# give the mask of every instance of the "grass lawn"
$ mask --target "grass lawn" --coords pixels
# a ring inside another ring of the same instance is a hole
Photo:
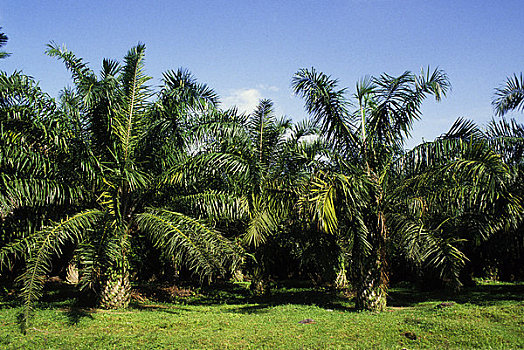
[[[4,298],[0,303],[0,349],[175,349],[179,348],[200,349],[255,348],[291,349],[344,348],[356,349],[365,348],[409,349],[426,348],[439,349],[490,348],[511,349],[524,348],[524,284],[482,284],[456,295],[431,292],[422,293],[409,288],[393,288],[390,292],[389,308],[384,313],[356,312],[351,301],[330,290],[316,288],[279,288],[269,297],[252,299],[242,285],[226,285],[221,289],[207,290],[171,303],[160,303],[149,300],[135,301],[130,309],[109,311],[82,308],[75,304],[67,287],[61,286],[50,290],[43,302],[38,305],[26,336],[20,333],[17,318],[20,308],[15,301]],[[439,308],[441,302],[454,302],[451,306]],[[303,319],[313,319],[315,323],[299,324]]]

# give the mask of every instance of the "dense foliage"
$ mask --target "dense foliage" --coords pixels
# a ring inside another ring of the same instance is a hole
[[[272,280],[295,278],[355,289],[358,309],[383,310],[390,280],[412,279],[457,290],[474,275],[511,279],[523,278],[524,125],[501,118],[482,129],[469,120],[459,119],[441,137],[406,151],[404,144],[414,123],[422,117],[421,106],[426,97],[445,98],[451,84],[442,70],[423,70],[419,75],[407,72],[396,77],[385,74],[360,81],[353,96],[337,86],[337,80],[314,69],[300,69],[291,80],[295,93],[303,98],[311,119],[297,123],[274,115],[272,102],[264,99],[250,115],[223,109],[216,93],[183,69],[165,72],[159,92],[153,89],[144,70],[145,45],[140,44],[128,51],[122,63],[106,58],[98,75],[69,50],[51,43],[46,53],[63,61],[75,84],[55,99],[42,91],[33,79],[19,72],[0,74],[0,276],[4,282],[16,275],[25,307],[25,319],[49,275],[60,273],[104,308],[121,308],[129,304],[131,284],[177,276],[212,284],[215,278],[248,279],[256,293],[268,293]],[[498,115],[522,108],[522,76],[515,75],[496,91],[493,104]],[[0,47],[8,38],[0,35]]]

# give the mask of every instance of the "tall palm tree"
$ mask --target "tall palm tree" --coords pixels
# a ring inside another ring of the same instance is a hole
[[[178,210],[170,198],[177,194],[172,183],[164,181],[167,173],[177,172],[191,161],[190,150],[185,147],[183,136],[184,123],[196,114],[212,110],[217,102],[216,94],[206,86],[198,83],[185,71],[164,73],[164,87],[155,97],[146,83],[150,78],[145,75],[143,67],[145,46],[140,43],[126,54],[123,65],[111,60],[104,60],[101,74],[98,78],[82,60],[66,49],[50,44],[47,53],[62,60],[71,72],[75,86],[74,94],[66,93],[63,99],[63,109],[76,127],[67,131],[75,147],[75,170],[81,174],[77,186],[89,192],[87,198],[75,203],[77,212],[50,223],[34,234],[15,241],[0,252],[0,258],[6,258],[11,253],[25,250],[27,254],[27,269],[22,277],[23,285],[22,293],[26,304],[26,319],[33,300],[40,295],[44,277],[50,270],[51,258],[60,253],[64,244],[71,242],[76,246],[81,272],[81,287],[94,289],[98,293],[100,306],[107,308],[127,307],[130,291],[129,274],[129,257],[131,238],[140,232],[147,235],[157,248],[176,259],[204,277],[225,272],[227,267],[236,261],[237,249],[213,227]],[[187,175],[187,181],[195,180]]]
[[[467,259],[461,248],[462,241],[484,238],[517,217],[521,207],[519,199],[513,196],[507,185],[510,178],[510,172],[502,157],[495,152],[475,125],[462,119],[456,122],[448,133],[433,142],[425,143],[408,152],[404,151],[403,144],[411,129],[413,122],[420,118],[420,106],[428,94],[439,100],[445,95],[450,83],[443,71],[423,72],[418,76],[407,72],[395,78],[386,74],[358,82],[355,96],[354,112],[344,96],[345,90],[336,89],[336,81],[314,70],[301,70],[294,77],[293,84],[296,93],[305,98],[307,110],[321,123],[326,136],[332,143],[333,154],[331,167],[320,173],[310,184],[303,201],[326,231],[336,233],[348,243],[351,254],[350,271],[356,290],[356,305],[359,309],[382,310],[385,306],[388,277],[388,257],[392,247],[415,263],[427,265],[440,270],[442,278],[455,287],[460,287],[459,274]]]
[[[414,121],[420,118],[420,109],[422,102],[429,93],[438,100],[446,94],[449,84],[446,75],[440,69],[416,76],[408,71],[396,78],[386,74],[376,78],[366,79],[357,84],[355,112],[351,110],[351,102],[345,98],[345,89],[338,89],[336,80],[315,70],[302,69],[295,74],[292,83],[295,93],[305,99],[306,110],[320,123],[325,138],[331,142],[334,155],[332,168],[319,174],[311,183],[304,202],[309,203],[313,214],[325,231],[338,234],[349,240],[351,248],[351,278],[356,287],[356,306],[360,309],[382,310],[386,304],[386,291],[388,279],[386,251],[390,230],[386,217],[390,200],[391,168],[400,153]]]
[[[502,116],[510,111],[515,110],[520,111],[524,110],[524,79],[521,72],[520,75],[514,74],[513,77],[508,77],[505,84],[495,89],[495,97],[491,104],[495,107],[495,112],[498,116]]]

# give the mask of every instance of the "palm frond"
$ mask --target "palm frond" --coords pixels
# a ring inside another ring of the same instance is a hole
[[[309,203],[309,209],[323,231],[332,234],[339,233],[339,225],[340,217],[349,222],[356,220],[357,224],[361,220],[362,212],[366,206],[369,199],[369,184],[366,178],[355,175],[347,175],[338,173],[334,174],[327,174],[320,171],[311,181],[306,193],[307,197],[299,202],[307,208]]]
[[[462,285],[459,279],[460,272],[464,266],[468,259],[462,251],[457,248],[457,245],[465,241],[457,238],[441,238],[431,235],[427,235],[423,246],[424,248],[424,252],[422,259],[427,265],[440,271],[441,278],[448,284],[455,289],[459,289]]]
[[[149,88],[145,85],[150,78],[144,74],[144,67],[145,45],[139,44],[128,52],[124,59],[124,64],[121,77],[123,90],[122,103],[118,105],[115,115],[113,127],[113,131],[118,138],[119,142],[118,148],[122,153],[123,164],[126,166],[145,131],[145,121],[144,114],[148,99],[150,95]]]
[[[169,256],[174,256],[176,260],[185,265],[203,278],[225,273],[229,267],[234,267],[239,261],[239,252],[237,247],[212,228],[197,220],[177,212],[161,209],[163,210],[150,210],[137,216],[139,228],[150,236],[155,246],[159,247]]]
[[[206,191],[206,192],[188,195],[176,196],[173,201],[185,208],[196,217],[205,218],[216,220],[238,221],[247,218],[249,211],[249,204],[247,198],[234,195],[226,192],[210,191]]]
[[[517,165],[521,163],[524,158],[524,125],[518,123],[514,120],[508,121],[503,118],[497,122],[493,120],[487,126],[486,136],[491,147],[502,156],[505,162],[509,165]]]
[[[334,182],[329,179],[325,179],[322,177],[317,177],[312,181],[310,194],[308,200],[313,206],[313,212],[319,225],[325,232],[333,234],[333,233],[337,232],[338,226],[338,218],[336,214],[336,198],[337,190]]]
[[[67,218],[57,223],[52,224],[46,227],[30,238],[32,241],[25,244],[35,248],[29,251],[29,257],[26,270],[19,278],[23,283],[22,292],[22,297],[24,301],[23,320],[23,327],[25,330],[29,314],[32,308],[33,302],[41,296],[41,291],[47,274],[51,269],[51,258],[55,255],[60,255],[62,247],[68,242],[73,242],[77,243],[82,241],[87,231],[95,226],[96,222],[101,218],[102,214],[99,210],[88,210]]]
[[[84,63],[82,59],[77,57],[70,51],[65,46],[59,47],[56,43],[52,42],[47,45],[46,53],[52,57],[57,57],[64,62],[65,66],[71,72],[73,80],[77,86],[81,86],[84,91],[88,91],[90,88],[92,83],[96,81],[96,77],[94,73],[89,68],[86,63]]]
[[[260,101],[254,112],[251,116],[248,127],[251,134],[253,142],[256,146],[257,157],[260,163],[265,162],[267,157],[267,146],[268,135],[270,135],[272,131],[271,129],[275,127],[275,118],[273,114],[273,103],[269,100],[260,100]]]
[[[344,97],[345,89],[337,89],[337,81],[323,73],[317,72],[313,67],[311,70],[305,69],[299,70],[294,76],[292,80],[292,86],[295,94],[304,98],[307,112],[312,115],[315,121],[319,125],[326,138],[337,138],[351,145],[359,144],[352,131],[352,121],[348,113],[349,101]]]
[[[524,78],[521,72],[520,75],[514,74],[513,77],[508,77],[505,83],[496,89],[494,98],[492,102],[496,115],[501,116],[513,110],[520,111],[524,110]]]
[[[289,208],[274,196],[266,195],[256,195],[252,202],[253,207],[250,212],[250,216],[249,223],[243,238],[244,242],[249,246],[250,245],[256,247],[267,242],[268,237],[276,233],[280,228],[289,215]]]
[[[169,70],[163,74],[163,78],[164,86],[160,94],[160,102],[175,116],[180,118],[189,115],[197,111],[206,111],[209,107],[213,108],[217,106],[219,102],[219,98],[215,91],[205,84],[198,83],[191,73],[187,70],[183,69],[179,69],[176,71]]]
[[[474,138],[475,139],[481,139],[483,136],[483,134],[479,127],[471,120],[463,118],[458,118],[447,132],[440,136],[439,139],[461,139],[466,140]]]
[[[75,186],[70,186],[61,180],[42,178],[15,178],[0,174],[0,189],[4,188],[5,190],[0,191],[0,215],[5,215],[18,208],[26,206],[39,206],[72,204],[84,198],[84,190]]]
[[[369,128],[371,133],[376,136],[379,141],[389,145],[401,145],[405,137],[410,135],[413,123],[420,118],[420,111],[421,105],[427,94],[433,94],[438,102],[447,92],[450,86],[449,80],[443,71],[436,69],[430,74],[429,67],[426,73],[423,69],[418,77],[407,71],[397,77],[384,74],[377,78],[373,78],[372,81],[375,86],[374,92],[375,106],[369,119]]]
[[[6,36],[5,33],[1,32],[0,32],[0,48],[6,45],[8,40],[7,34]],[[10,56],[11,54],[4,51],[0,51],[0,59],[2,59]],[[2,30],[2,27],[0,27],[0,30]]]

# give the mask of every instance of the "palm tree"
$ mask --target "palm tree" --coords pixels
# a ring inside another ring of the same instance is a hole
[[[506,224],[500,226],[496,232],[485,242],[479,247],[474,250],[477,263],[475,267],[479,266],[485,270],[491,270],[493,277],[509,280],[522,277],[521,265],[523,267],[524,247],[524,218],[521,211],[509,218],[504,218]],[[512,120],[503,119],[491,122],[485,132],[485,138],[490,147],[500,155],[509,168],[511,176],[506,182],[506,186],[514,197],[520,199],[521,204],[524,197],[524,125]]]
[[[491,102],[495,109],[495,113],[499,116],[503,116],[510,111],[515,110],[520,111],[524,110],[524,79],[522,73],[520,75],[514,74],[514,77],[508,77],[504,85],[501,86],[495,90],[495,95],[494,100]]]
[[[475,125],[467,121],[458,120],[447,133],[433,142],[423,143],[407,153],[402,147],[414,121],[420,118],[420,106],[427,95],[434,95],[438,101],[445,95],[450,83],[443,71],[423,72],[418,76],[407,72],[396,78],[385,74],[378,78],[365,79],[357,84],[355,112],[350,111],[351,104],[344,97],[345,90],[337,90],[335,80],[314,70],[301,70],[295,76],[293,82],[295,92],[306,99],[306,108],[320,122],[333,150],[332,165],[314,179],[307,189],[303,201],[326,232],[338,234],[349,245],[351,277],[356,289],[356,305],[359,309],[382,310],[385,306],[388,277],[388,255],[394,250],[415,264],[439,269],[442,278],[455,288],[460,287],[459,274],[468,259],[462,250],[464,242],[485,239],[506,224],[515,223],[521,208],[520,200],[513,195],[508,187],[510,172],[501,155],[495,152]]]
[[[165,181],[166,175],[178,172],[191,162],[191,152],[184,143],[184,124],[196,114],[212,110],[217,102],[216,94],[205,85],[196,83],[190,74],[182,70],[164,73],[164,85],[156,98],[146,84],[150,78],[145,75],[143,69],[145,46],[140,43],[126,54],[123,65],[111,60],[104,60],[101,74],[98,78],[82,60],[66,49],[50,44],[47,53],[62,60],[71,72],[75,86],[74,93],[64,93],[62,107],[77,128],[69,128],[68,135],[75,146],[74,159],[77,172],[81,174],[77,186],[88,191],[88,197],[74,203],[78,211],[55,222],[51,222],[34,234],[15,241],[0,252],[0,258],[5,258],[9,253],[27,251],[27,269],[22,277],[26,319],[33,300],[39,297],[45,275],[49,272],[52,256],[60,254],[64,244],[71,242],[75,245],[81,271],[81,287],[95,289],[101,307],[112,308],[126,307],[129,302],[130,289],[129,276],[129,257],[131,238],[140,233],[146,234],[156,247],[202,276],[208,277],[225,272],[228,265],[235,264],[238,249],[211,226],[178,210],[170,198],[177,196],[173,182]],[[186,182],[196,180],[186,175]]]
[[[51,219],[59,219],[61,215],[69,212],[74,204],[83,200],[86,192],[74,185],[78,180],[72,159],[74,145],[69,141],[74,125],[61,112],[54,100],[40,89],[33,79],[17,72],[11,75],[1,72],[0,77],[0,192],[0,211],[2,219],[0,225],[0,242],[3,247],[15,240],[30,236],[40,229],[45,221]]]
[[[248,218],[243,241],[252,249],[257,262],[253,272],[253,278],[252,289],[259,294],[269,293],[269,265],[274,253],[267,244],[270,240],[275,240],[299,219],[293,209],[298,198],[299,186],[313,171],[318,165],[317,157],[322,148],[318,140],[307,140],[317,135],[317,128],[315,124],[307,120],[293,125],[290,120],[283,119],[279,120],[274,117],[272,103],[267,100],[261,100],[258,106],[246,124],[248,152],[244,152],[249,176],[244,186],[249,194],[248,201],[249,205]]]
[[[513,230],[520,224],[522,208],[522,198],[515,190],[515,179],[514,172],[501,148],[505,141],[481,130],[471,121],[458,118],[449,131],[432,142],[423,143],[402,156],[396,166],[397,178],[395,191],[397,199],[388,216],[392,228],[396,235],[392,237],[399,253],[421,270],[429,268],[439,271],[441,279],[450,287],[457,289],[461,287],[463,280],[471,283],[471,277],[464,273],[468,271],[472,272],[474,267],[470,261],[474,253],[481,244],[502,231]]]
[[[447,77],[442,71],[436,70],[431,74],[423,72],[419,77],[407,72],[396,78],[386,74],[378,78],[365,79],[358,84],[355,98],[357,102],[356,111],[350,112],[351,103],[344,97],[345,89],[337,89],[337,81],[315,70],[302,69],[295,74],[292,83],[295,93],[305,99],[306,109],[321,126],[324,136],[331,144],[334,152],[333,165],[328,171],[319,173],[309,186],[304,202],[309,204],[313,215],[326,232],[337,233],[350,243],[351,255],[351,278],[356,287],[356,305],[359,309],[382,310],[386,304],[386,289],[388,279],[386,251],[390,230],[386,217],[390,200],[391,166],[402,150],[402,145],[409,132],[414,121],[420,118],[420,107],[425,97],[430,93],[438,100],[446,94],[449,84]]]
[[[316,133],[316,128],[311,122],[305,121],[294,125],[287,119],[276,119],[273,110],[273,103],[269,100],[262,100],[251,115],[239,115],[235,109],[220,113],[198,127],[193,133],[196,140],[209,140],[197,159],[216,181],[213,191],[203,193],[198,210],[205,212],[205,216],[214,217],[235,232],[240,234],[244,243],[257,261],[251,272],[254,276],[253,288],[261,292],[267,291],[265,281],[267,277],[265,243],[274,237],[291,218],[293,204],[297,197],[297,184],[310,172],[316,161],[318,142],[313,140],[308,143],[307,138]]]

